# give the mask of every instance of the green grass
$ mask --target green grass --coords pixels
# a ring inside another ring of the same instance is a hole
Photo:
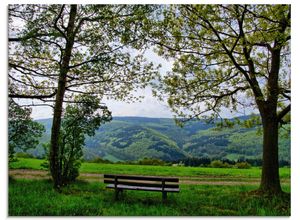
[[[161,200],[161,193],[152,192],[126,191],[124,197],[118,201],[114,201],[114,194],[113,190],[105,189],[105,185],[97,179],[91,182],[79,181],[63,188],[61,193],[56,192],[52,187],[53,183],[49,180],[23,179],[10,179],[9,186],[9,215],[12,216],[258,216],[286,216],[290,215],[290,201],[289,194],[283,198],[268,199],[246,194],[252,190],[257,189],[258,185],[236,185],[232,186],[222,185],[190,185],[180,184],[180,194],[168,194],[168,202],[162,205]],[[150,166],[132,165],[108,164],[83,163],[80,170],[81,173],[105,173],[128,174],[172,176],[187,177],[192,180],[219,181],[251,181],[260,178],[261,172],[260,168],[253,168],[244,170],[240,169],[189,167]],[[20,159],[16,162],[10,163],[10,169],[41,169],[43,168],[39,165],[45,161],[36,159]],[[282,179],[290,180],[290,168],[280,168],[280,175]],[[281,186],[285,192],[290,192],[290,183],[287,181]]]
[[[168,193],[168,200],[166,204],[161,204],[161,193],[152,192],[126,191],[123,197],[118,201],[114,201],[114,190],[105,189],[104,183],[94,182],[90,183],[79,181],[63,188],[61,194],[52,189],[52,182],[43,180],[11,179],[9,185],[9,216],[255,216],[259,215],[264,216],[286,216],[290,215],[290,200],[289,196],[282,198],[276,198],[271,200],[250,195],[245,193],[255,189],[255,186],[224,186],[202,185],[180,185],[181,192],[177,194]],[[289,186],[284,189],[289,192]]]
[[[214,168],[192,167],[182,167],[160,166],[150,166],[132,165],[110,164],[86,163],[82,163],[80,170],[81,173],[103,173],[126,174],[151,175],[164,176],[187,176],[191,177],[196,176],[225,177],[244,178],[260,178],[261,174],[261,169],[254,167],[250,169],[223,168]],[[11,169],[44,169],[39,165],[44,162],[43,160],[35,159],[20,158],[19,161],[11,163],[10,166]],[[290,168],[280,168],[280,177],[284,179],[290,179]]]
[[[46,162],[46,160],[37,159],[29,158],[18,158],[17,161],[9,163],[9,168],[14,169],[31,169],[40,170],[45,169],[41,167],[41,164],[44,162]]]

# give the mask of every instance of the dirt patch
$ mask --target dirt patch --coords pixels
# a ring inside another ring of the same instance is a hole
[[[15,178],[19,178],[34,179],[49,179],[50,177],[49,173],[47,171],[39,170],[21,169],[12,169],[14,170],[9,170],[9,175]]]
[[[255,182],[251,181],[247,182],[237,181],[207,181],[203,180],[199,181],[183,180],[180,180],[180,184],[184,184],[193,185],[193,184],[198,185],[258,185],[259,183],[260,182]]]
[[[259,178],[232,178],[224,177],[223,181],[221,177],[213,178],[208,176],[204,177],[188,177],[184,176],[186,177],[178,177],[180,181],[180,184],[201,185],[257,185],[261,182]],[[20,178],[33,179],[47,179],[51,178],[51,177],[48,171],[39,170],[21,169],[13,169],[9,170],[9,175],[16,179]],[[103,182],[103,174],[91,173],[81,173],[79,177],[80,180],[91,181],[98,181]],[[286,179],[281,180],[282,183],[290,183],[290,180]]]

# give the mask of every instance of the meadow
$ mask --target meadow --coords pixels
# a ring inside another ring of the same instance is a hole
[[[80,168],[80,173],[99,173],[104,174],[106,173],[123,174],[154,175],[160,176],[187,176],[191,177],[200,176],[223,177],[246,178],[260,178],[261,174],[261,169],[257,167],[253,167],[250,169],[222,168],[196,167],[163,166],[139,165],[113,164],[92,163],[84,162]],[[11,169],[28,169],[41,170],[45,169],[40,165],[44,162],[44,160],[29,158],[19,158],[18,161],[14,162],[9,165]],[[280,177],[285,179],[290,177],[290,168],[280,168]]]
[[[125,191],[124,195],[117,202],[114,198],[114,191],[105,188],[102,180],[98,178],[92,181],[81,178],[75,182],[63,188],[60,194],[52,188],[52,183],[50,179],[33,179],[24,177],[9,177],[9,216],[290,216],[290,168],[280,168],[280,175],[283,182],[282,187],[287,194],[284,196],[272,199],[261,197],[250,192],[258,188],[258,183],[253,181],[259,179],[261,170],[259,168],[241,169],[190,167],[152,166],[109,164],[83,163],[80,172],[83,174],[99,174],[108,173],[168,176],[177,176],[182,180],[189,178],[199,180],[199,184],[180,184],[180,193],[176,194],[169,193],[167,203],[162,204],[161,193],[152,192],[130,191]],[[44,161],[36,159],[21,159],[10,164],[10,170],[19,169],[26,169],[39,170],[44,169],[39,165]],[[221,184],[210,184],[216,181],[229,181],[238,183],[229,185]],[[247,184],[239,184],[239,180],[244,180]],[[201,179],[209,180],[209,182],[201,183]]]

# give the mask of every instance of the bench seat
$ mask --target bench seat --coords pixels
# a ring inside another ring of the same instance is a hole
[[[138,186],[134,186],[118,184],[116,187],[119,189],[134,190],[151,191],[155,191],[162,192],[163,190],[160,186],[160,188],[156,187],[152,187]],[[179,192],[179,188],[165,188],[164,187],[164,191],[169,192],[177,192],[177,193]],[[107,188],[113,188],[114,190],[115,186],[114,184],[110,184],[105,187]]]
[[[119,192],[123,192],[123,190],[133,190],[148,191],[161,192],[163,201],[167,200],[167,193],[179,193],[180,189],[179,188],[179,179],[175,177],[169,177],[147,176],[141,176],[110,174],[104,174],[104,183],[107,183],[106,188],[113,189],[115,190],[115,198],[118,199]]]

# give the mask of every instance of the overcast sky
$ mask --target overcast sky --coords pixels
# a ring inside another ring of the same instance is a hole
[[[145,88],[147,89],[142,90],[138,90],[138,92],[134,93],[137,96],[143,95],[145,98],[140,101],[142,102],[128,103],[119,101],[109,100],[102,100],[101,102],[106,104],[112,112],[113,116],[132,116],[149,117],[153,117],[172,118],[173,116],[172,112],[169,109],[166,103],[160,101],[156,98],[152,96],[152,92],[150,87]],[[166,72],[171,70],[172,66],[172,61],[168,61],[159,57],[159,56],[155,54],[152,50],[148,50],[145,55],[149,61],[153,62],[156,65],[161,64],[160,73],[165,74]],[[52,117],[52,108],[42,106],[44,107],[33,107],[32,116],[35,119],[49,118]]]
[[[146,97],[139,102],[131,103],[127,103],[119,101],[109,100],[102,100],[101,102],[106,104],[114,116],[135,116],[144,117],[167,118],[173,118],[173,114],[170,110],[166,102],[159,101],[158,99],[152,96],[152,92],[150,86],[145,89],[141,90],[141,89],[136,92],[136,96],[144,95],[142,96]],[[156,55],[152,50],[148,50],[145,55],[148,60],[153,62],[156,65],[161,64],[160,73],[165,74],[166,72],[171,70],[173,63],[172,61],[168,61]],[[33,107],[32,116],[34,119],[51,118],[53,113],[52,108],[48,107]],[[253,109],[249,109],[243,110],[239,113],[234,113],[229,110],[231,109],[222,109],[221,116],[225,118],[229,118],[245,114],[251,114],[253,111]]]

